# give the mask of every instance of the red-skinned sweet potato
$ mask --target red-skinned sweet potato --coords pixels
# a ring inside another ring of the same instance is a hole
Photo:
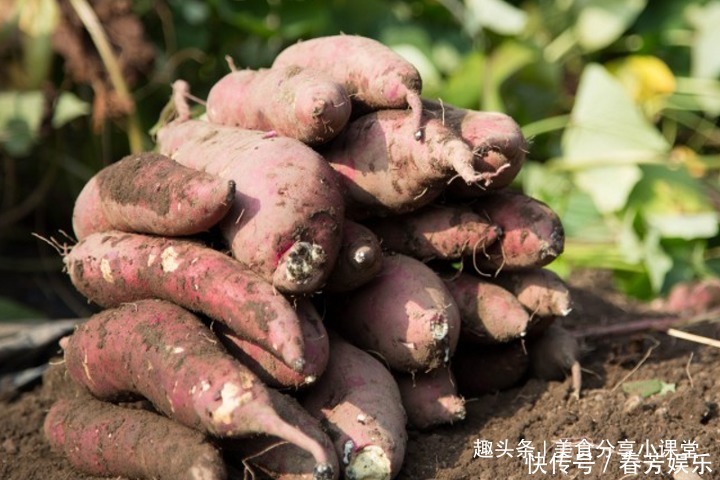
[[[445,424],[451,424],[463,420],[466,414],[465,399],[458,395],[456,383],[452,371],[447,367],[440,367],[427,372],[418,372],[414,374],[394,373],[408,419],[408,426],[420,429],[426,429]]]
[[[451,364],[451,368],[457,383],[459,393],[468,398],[474,397],[507,389],[516,385],[525,377],[528,372],[530,362],[528,354],[522,341],[518,340],[507,343],[488,345],[461,342]]]
[[[50,409],[44,421],[44,435],[54,450],[61,452],[76,469],[88,475],[107,477],[127,477],[137,479],[195,480],[199,478],[210,480],[222,480],[228,477],[222,457],[216,447],[209,442],[203,434],[157,414],[139,409],[122,407],[95,399],[86,393],[83,397],[70,399],[64,398],[56,401]]]
[[[466,207],[438,205],[433,204],[407,214],[367,220],[366,225],[380,238],[385,249],[417,258],[423,261],[434,259],[457,260],[477,252],[482,252],[488,246],[498,240],[501,234],[501,229]]]
[[[83,384],[97,399],[112,400],[138,395],[148,399],[157,410],[183,425],[221,437],[234,437],[258,433],[273,435],[295,444],[311,453],[315,460],[317,479],[332,478],[332,466],[322,445],[282,419],[275,410],[265,385],[253,374],[224,350],[201,320],[177,305],[161,300],[141,300],[100,312],[78,327],[64,345],[64,356],[69,374],[77,382]]]
[[[446,364],[454,352],[460,333],[460,316],[456,305],[443,282],[435,272],[418,260],[399,254],[384,257],[382,270],[372,281],[355,290],[333,299],[329,321],[337,330],[358,347],[375,352],[392,369],[405,372],[426,371]]]
[[[76,200],[73,215],[73,228],[77,238],[81,239],[94,232],[114,230],[172,236],[185,236],[202,232],[216,225],[229,212],[235,193],[235,182],[220,179],[209,174],[185,167],[165,156],[154,153],[146,152],[126,157],[102,169],[86,183]]]
[[[255,130],[274,131],[279,135],[294,138],[308,144],[316,145],[326,142],[338,134],[345,126],[350,117],[351,109],[350,99],[343,85],[333,80],[321,71],[292,65],[256,70],[246,69],[230,72],[215,83],[208,94],[206,106],[207,117],[210,122]]]
[[[379,239],[372,231],[363,225],[346,218],[343,225],[343,235],[341,248],[334,268],[330,275],[324,288],[324,291],[339,292],[352,290],[368,282],[378,274],[382,267],[383,255]]]
[[[419,73],[413,65],[390,48],[373,39],[355,35],[334,35],[305,40],[289,46],[279,53],[273,61],[273,68],[296,65],[325,72],[336,81],[344,85],[352,100],[354,111],[366,113],[370,110],[410,107],[412,111],[411,130],[412,138],[421,139],[422,135],[420,128],[422,107],[420,95],[422,88],[422,81]]]
[[[296,371],[302,371],[304,362],[303,339],[297,315],[288,300],[275,292],[270,284],[256,275],[243,269],[240,264],[227,255],[194,242],[187,240],[111,231],[90,235],[76,244],[64,258],[65,267],[75,288],[91,301],[103,307],[110,307],[147,298],[158,298],[171,301],[190,310],[202,313],[228,326],[237,334],[270,350]]]
[[[301,401],[309,413],[319,419],[333,441],[343,474],[349,479],[392,479],[398,474],[403,463],[407,441],[406,416],[397,384],[389,371],[373,356],[355,347],[337,335],[330,333],[330,359],[326,371],[317,383],[307,390]]]
[[[267,136],[261,132],[213,124],[195,120],[171,122],[160,129],[158,135],[159,150],[183,165],[236,181],[236,194],[231,211],[219,225],[235,258],[246,267],[269,281],[280,291],[290,293],[307,293],[316,291],[323,285],[333,266],[340,247],[344,214],[344,204],[335,173],[321,156],[303,143],[287,137]]]
[[[510,272],[502,272],[496,277],[491,278],[491,280],[514,294],[520,303],[534,316],[546,317],[553,316],[567,316],[572,310],[572,303],[569,288],[559,275],[552,271],[544,268]]]

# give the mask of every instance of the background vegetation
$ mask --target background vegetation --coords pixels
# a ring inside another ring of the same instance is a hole
[[[551,266],[565,275],[578,267],[611,269],[622,291],[644,299],[663,294],[678,281],[717,275],[720,271],[720,237],[718,227],[720,148],[720,56],[715,45],[720,44],[720,1],[716,0],[404,0],[331,0],[140,0],[133,2],[118,0],[0,0],[0,227],[0,276],[4,285],[41,286],[53,294],[18,298],[11,287],[0,291],[0,319],[44,315],[40,302],[55,294],[74,313],[87,307],[65,295],[62,281],[53,280],[63,267],[60,260],[34,233],[72,243],[58,232],[71,232],[70,219],[75,196],[94,172],[128,153],[152,148],[151,131],[169,98],[171,82],[178,77],[188,81],[200,99],[227,69],[226,55],[240,67],[266,68],[281,48],[300,39],[341,32],[373,37],[391,46],[418,66],[424,80],[424,96],[469,108],[504,111],[516,119],[531,142],[529,161],[516,186],[551,205],[562,217],[567,233],[566,253]]]

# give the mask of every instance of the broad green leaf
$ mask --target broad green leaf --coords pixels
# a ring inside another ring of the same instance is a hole
[[[652,288],[654,292],[660,292],[664,286],[666,276],[671,270],[673,266],[673,260],[662,247],[661,242],[661,234],[656,230],[651,229],[646,234],[644,240],[644,253],[645,257],[644,262]]]
[[[441,98],[447,102],[465,108],[476,108],[479,106],[486,63],[486,58],[482,53],[474,51],[467,55],[460,67],[449,77],[441,93]]]
[[[623,392],[629,395],[639,395],[645,399],[654,395],[663,395],[670,392],[675,392],[676,386],[674,383],[667,383],[659,379],[650,379],[648,380],[641,380],[624,382],[622,385]]]
[[[703,78],[714,78],[720,75],[720,56],[717,51],[720,44],[720,30],[718,26],[720,22],[720,1],[710,1],[705,6],[693,5],[687,9],[686,15],[689,21],[695,28],[694,40],[692,45],[691,68],[692,76]]]
[[[537,60],[535,53],[531,48],[515,40],[509,40],[504,42],[493,50],[488,62],[489,80],[482,102],[482,109],[493,111],[505,111],[505,107],[501,89],[502,84],[511,76],[524,67]]]
[[[577,40],[581,47],[587,51],[593,51],[601,49],[609,45],[620,37],[644,9],[646,5],[646,0],[587,0],[579,2],[581,8],[574,29]]]
[[[0,92],[0,145],[13,156],[24,156],[28,154],[37,138],[44,108],[44,98],[42,92],[38,91],[21,92],[15,91]]]
[[[635,102],[641,107],[648,117],[653,117],[665,107],[668,96],[675,91],[677,84],[674,74],[665,62],[659,58],[651,55],[630,55],[608,62],[605,66],[624,86]]]
[[[526,12],[502,0],[465,0],[466,9],[465,28],[471,36],[474,36],[484,28],[503,35],[518,35],[524,30],[528,20],[528,17]]]
[[[90,113],[91,109],[90,105],[76,96],[76,95],[70,92],[63,92],[58,99],[53,114],[52,121],[52,125],[54,128],[58,128],[80,116],[88,115]]]
[[[642,176],[642,170],[636,165],[612,165],[604,167],[592,167],[577,171],[574,176],[576,185],[591,197],[600,212],[607,213],[618,211],[626,205],[628,198],[634,187]]]
[[[718,234],[718,215],[714,212],[705,212],[707,213],[681,214],[649,214],[645,217],[647,222],[651,227],[659,232],[663,237],[676,238],[691,240],[698,238],[711,238]]]

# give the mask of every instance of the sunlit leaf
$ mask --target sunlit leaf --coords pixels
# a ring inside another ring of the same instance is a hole
[[[91,110],[91,106],[86,102],[77,97],[75,94],[68,92],[63,92],[58,99],[53,113],[52,122],[53,127],[58,128],[67,123],[81,116],[88,115]]]
[[[465,28],[472,35],[474,35],[484,28],[503,35],[517,35],[523,31],[528,21],[528,17],[526,12],[502,0],[466,0],[465,2],[467,15],[465,19]]]
[[[420,49],[413,45],[409,44],[392,45],[393,50],[414,65],[423,80],[423,91],[427,93],[438,90],[441,82],[440,75],[433,63]]]
[[[59,16],[60,12],[57,0],[20,0],[16,7],[19,12],[19,19],[18,24],[22,32],[31,37],[49,36],[53,33],[59,21]]]
[[[693,76],[703,78],[714,78],[720,75],[720,55],[718,55],[718,45],[720,45],[720,30],[718,26],[720,22],[720,1],[710,1],[705,6],[693,5],[687,9],[686,15],[689,21],[695,28],[695,33],[693,37],[691,70]]]
[[[587,168],[576,172],[574,176],[576,185],[589,194],[600,212],[608,213],[620,210],[627,202],[629,196],[635,185],[643,175],[638,165],[614,165],[616,166],[596,167]]]
[[[454,71],[452,75],[448,78],[441,94],[442,99],[447,102],[461,107],[470,108],[477,108],[481,97],[482,81],[482,77],[485,71],[486,57],[479,52],[473,52],[468,54],[459,68]]]
[[[44,109],[44,97],[42,92],[38,91],[21,92],[15,91],[0,92],[0,144],[8,151],[21,156],[27,154],[38,134]]]
[[[578,43],[587,51],[594,51],[605,47],[618,39],[633,22],[646,6],[646,0],[587,0],[579,3],[581,7],[574,29]]]
[[[623,392],[629,395],[639,395],[645,399],[654,395],[663,395],[670,392],[675,392],[677,386],[673,383],[667,383],[659,379],[650,379],[648,380],[640,380],[624,382],[622,385]]]
[[[643,106],[651,113],[657,112],[660,108],[665,97],[675,91],[677,82],[673,73],[665,62],[657,57],[649,55],[631,55],[608,62],[605,66],[624,86],[637,104]]]
[[[673,266],[673,259],[663,248],[661,244],[661,234],[658,230],[650,229],[644,239],[645,264],[653,291],[660,292],[665,282],[666,275],[670,272]]]

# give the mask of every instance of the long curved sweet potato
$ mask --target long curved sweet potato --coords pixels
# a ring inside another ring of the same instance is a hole
[[[394,373],[408,419],[408,426],[420,429],[426,429],[445,424],[451,424],[463,420],[466,414],[465,401],[458,393],[455,378],[449,367],[440,367],[427,372],[418,372],[414,374]]]
[[[87,182],[76,200],[73,213],[73,229],[77,238],[81,239],[94,232],[113,230],[173,236],[185,236],[202,232],[217,224],[229,212],[235,193],[235,182],[221,179],[212,175],[182,166],[168,157],[154,153],[145,152],[125,157],[101,170]]]
[[[335,447],[343,473],[347,479],[391,479],[398,474],[403,463],[407,441],[406,416],[398,387],[391,373],[374,357],[344,340],[340,336],[330,333],[330,360],[326,371],[319,381],[309,389],[301,401],[303,406],[324,425]]]
[[[430,370],[446,364],[454,352],[460,333],[460,316],[455,303],[443,282],[435,272],[418,260],[399,254],[384,257],[382,270],[372,281],[357,289],[335,298],[331,310],[330,322],[337,330],[358,347],[375,352],[394,370],[409,372]]]
[[[91,301],[106,308],[147,298],[158,298],[171,301],[190,310],[202,313],[228,326],[237,334],[270,350],[296,371],[302,371],[304,363],[303,339],[297,315],[286,298],[276,293],[270,284],[256,275],[243,269],[240,264],[227,255],[197,243],[186,240],[110,231],[90,235],[76,244],[64,258],[66,269],[75,288]]]
[[[218,344],[209,328],[191,313],[174,304],[161,300],[141,300],[100,312],[78,327],[64,345],[64,356],[69,374],[77,382],[83,384],[96,398],[110,400],[136,395],[149,399],[157,410],[186,426],[221,437],[231,437],[262,433],[276,436],[299,446],[312,454],[316,463],[316,476],[323,479],[332,477],[332,466],[322,445],[282,419],[275,410],[265,385],[243,365],[234,359]]]
[[[559,275],[552,271],[544,268],[533,269],[511,272],[502,272],[491,280],[513,293],[521,304],[533,315],[542,317],[555,316],[567,316],[572,310],[572,301],[569,288]]]
[[[342,245],[334,268],[327,280],[324,290],[331,292],[339,292],[352,290],[368,282],[378,274],[382,267],[383,255],[379,239],[372,231],[362,224],[346,219],[343,225]]]
[[[308,293],[316,291],[323,285],[333,266],[340,247],[345,206],[334,171],[321,156],[308,146],[297,140],[279,136],[267,136],[261,132],[213,124],[195,120],[170,122],[158,131],[159,150],[181,164],[236,182],[236,194],[231,211],[219,225],[236,259],[246,267],[269,281],[280,291],[290,293]]]
[[[293,138],[312,145],[324,143],[338,134],[345,126],[350,117],[351,109],[350,99],[343,85],[333,80],[322,71],[300,67],[295,64],[282,67],[256,70],[246,69],[230,72],[215,83],[208,94],[206,106],[208,120],[213,123],[236,126],[253,130],[274,131],[279,135]]]

